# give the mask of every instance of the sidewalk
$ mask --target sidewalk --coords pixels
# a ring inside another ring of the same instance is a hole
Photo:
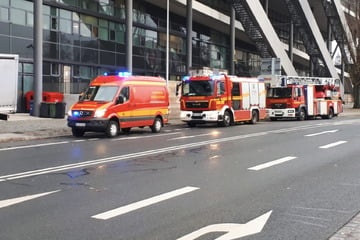
[[[72,136],[71,129],[67,125],[66,116],[64,119],[46,118],[42,118],[31,116],[27,113],[17,113],[15,114],[9,114],[9,118],[6,122],[5,120],[0,120],[0,143],[15,141],[31,140],[47,138],[62,136]],[[344,112],[340,114],[340,117],[353,116],[360,116],[360,109],[353,109],[351,105],[344,105]],[[183,124],[177,117],[171,117],[169,124],[171,125],[178,124]]]

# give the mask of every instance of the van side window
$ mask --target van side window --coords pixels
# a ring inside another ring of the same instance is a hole
[[[130,97],[129,94],[129,87],[123,87],[120,92],[119,96],[122,96],[124,100],[124,102],[128,101]]]

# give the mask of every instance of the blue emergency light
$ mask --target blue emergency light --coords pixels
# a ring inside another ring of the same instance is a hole
[[[80,115],[80,111],[73,111],[72,114],[74,117],[79,117]]]
[[[190,79],[190,76],[184,76],[183,79],[183,81],[186,81]]]
[[[131,76],[131,73],[129,72],[118,72],[118,76],[122,77],[126,77]]]

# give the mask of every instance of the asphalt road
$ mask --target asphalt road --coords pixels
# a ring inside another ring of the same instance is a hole
[[[360,119],[339,117],[331,120],[261,122],[255,125],[242,124],[226,128],[207,126],[192,128],[180,126],[166,127],[161,134],[152,134],[148,128],[136,130],[130,134],[107,140],[102,134],[89,134],[82,138],[65,137],[35,141],[0,144],[0,239],[14,240],[33,239],[118,239],[131,240],[210,239],[229,240],[233,239],[290,240],[327,239],[360,211],[360,160]]]

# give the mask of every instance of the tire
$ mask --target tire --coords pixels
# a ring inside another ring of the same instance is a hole
[[[253,109],[251,118],[250,123],[252,124],[256,124],[258,120],[258,113],[255,109],[254,111]]]
[[[161,119],[160,117],[156,117],[154,121],[153,125],[150,126],[152,132],[155,133],[159,133],[161,130],[163,124]]]
[[[192,128],[192,127],[196,127],[196,123],[192,122],[187,122],[187,125]]]
[[[301,107],[298,118],[296,118],[300,121],[304,121],[306,117],[306,115],[305,110],[302,108]]]
[[[75,137],[80,137],[84,136],[85,132],[84,130],[77,128],[73,127],[72,130],[72,135]]]
[[[225,127],[226,127],[230,126],[231,122],[231,113],[230,115],[229,111],[225,111],[224,113],[222,123],[221,121],[220,126]]]
[[[334,112],[333,108],[330,108],[329,111],[328,115],[325,117],[328,119],[332,119],[334,116]]]
[[[119,125],[116,121],[112,120],[110,120],[106,129],[105,132],[107,136],[107,137],[112,138],[117,136],[119,132]]]

